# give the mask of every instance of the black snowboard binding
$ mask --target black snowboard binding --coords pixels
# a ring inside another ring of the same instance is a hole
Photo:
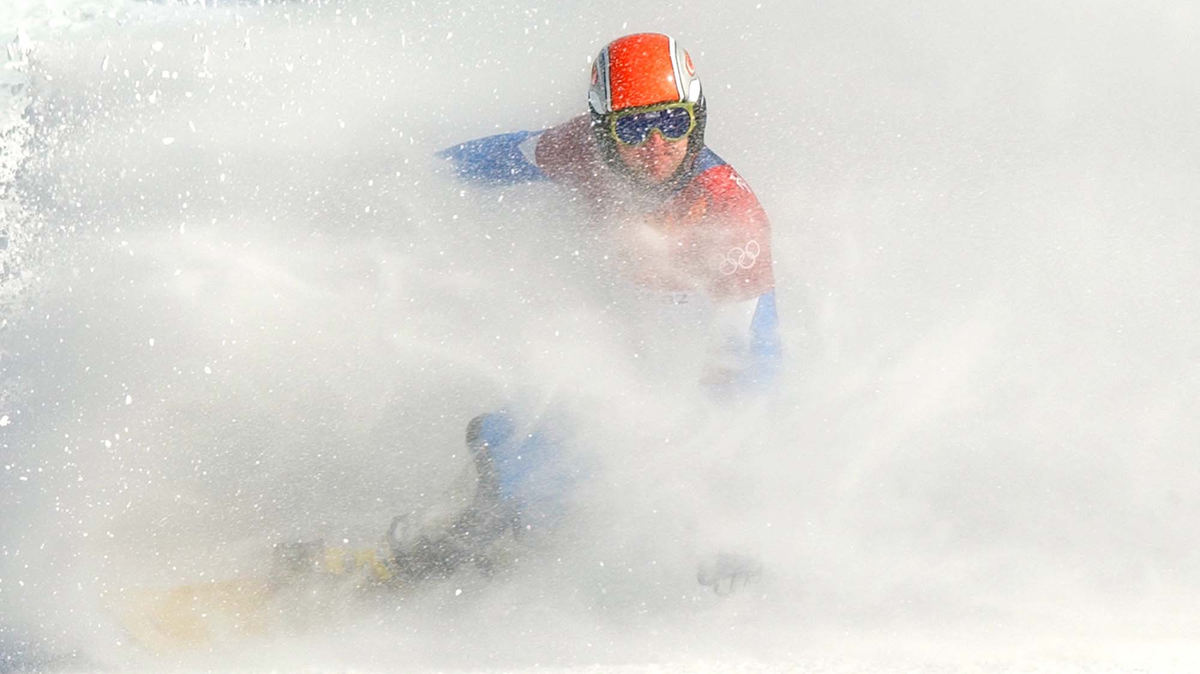
[[[466,443],[472,458],[476,475],[476,485],[472,501],[444,530],[436,532],[416,532],[408,514],[394,517],[386,535],[391,552],[390,566],[400,582],[411,582],[448,577],[465,565],[471,565],[490,576],[493,564],[488,552],[494,542],[516,529],[516,517],[511,506],[505,503],[501,495],[487,441],[482,436],[481,430],[484,416],[480,415],[467,424]]]

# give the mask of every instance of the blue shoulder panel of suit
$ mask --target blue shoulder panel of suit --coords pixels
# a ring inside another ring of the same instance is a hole
[[[545,174],[523,154],[520,147],[522,143],[542,132],[519,131],[490,136],[465,142],[439,152],[438,156],[450,159],[459,178],[473,183],[494,185],[519,183],[546,180]]]
[[[728,163],[705,145],[698,154],[693,170],[693,173],[697,175],[712,167],[724,165]]]

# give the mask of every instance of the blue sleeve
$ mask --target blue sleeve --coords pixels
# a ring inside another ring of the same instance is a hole
[[[783,351],[775,299],[775,291],[772,289],[755,298],[729,305],[735,311],[728,316],[737,322],[724,322],[727,328],[718,330],[722,335],[723,345],[717,345],[716,361],[702,381],[710,393],[721,399],[737,399],[750,395],[767,394],[775,392],[783,363]],[[749,325],[745,322],[749,314]]]
[[[782,367],[782,341],[779,334],[779,325],[775,299],[775,291],[773,289],[759,296],[750,326],[750,345],[749,362],[746,370],[743,374],[743,384],[747,390],[766,391],[772,389]]]
[[[548,179],[543,172],[527,158],[521,147],[522,143],[539,136],[542,132],[519,131],[491,136],[468,141],[441,151],[437,156],[451,160],[458,178],[468,182],[491,185],[514,184]]]

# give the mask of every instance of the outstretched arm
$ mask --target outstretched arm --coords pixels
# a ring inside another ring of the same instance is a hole
[[[538,140],[543,132],[520,131],[495,135],[468,141],[443,150],[437,155],[451,161],[458,177],[468,182],[487,185],[515,184],[546,180],[546,176],[536,163],[534,153]]]
[[[589,117],[585,113],[545,130],[511,132],[468,141],[441,151],[438,155],[451,161],[454,169],[460,179],[474,184],[498,186],[549,180],[560,184],[577,185],[586,183],[594,177],[595,167],[591,162],[594,155]]]

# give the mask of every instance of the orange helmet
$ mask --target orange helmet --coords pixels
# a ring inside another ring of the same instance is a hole
[[[705,99],[690,54],[670,36],[657,33],[640,33],[617,38],[602,48],[592,65],[588,99],[594,132],[602,151],[611,158],[615,153],[615,140],[608,132],[612,118],[627,110],[673,103],[688,103],[694,117],[694,126],[690,129],[688,154],[677,173],[679,177],[690,171],[703,145],[706,110]]]
[[[685,102],[698,103],[702,96],[701,85],[689,53],[668,35],[653,33],[641,33],[618,38],[603,48],[592,65],[589,104],[593,113],[604,115],[630,108],[673,102]]]

